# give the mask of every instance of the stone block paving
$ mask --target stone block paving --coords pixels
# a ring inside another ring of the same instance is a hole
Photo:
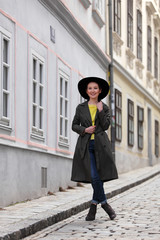
[[[91,240],[99,239],[108,240],[124,240],[160,240],[160,189],[159,191],[160,183],[160,175],[157,176],[139,185],[116,196],[109,200],[109,202],[116,212],[117,216],[115,220],[111,221],[102,208],[99,205],[95,221],[86,222],[85,217],[88,211],[88,209],[63,221],[56,224],[29,237],[25,238],[25,240]]]
[[[92,194],[92,189],[90,184],[86,184],[82,187],[76,187],[73,189],[68,189],[64,192],[56,192],[55,195],[42,197],[38,199],[33,199],[33,200],[15,204],[7,207],[2,208],[0,205],[0,240],[17,240],[22,239],[39,231],[66,219],[76,214],[81,212],[89,207]],[[146,167],[138,169],[119,175],[119,179],[113,181],[107,182],[104,185],[105,190],[108,199],[113,201],[113,197],[130,189],[152,178],[160,173],[160,164],[150,167]],[[102,217],[101,221],[101,216],[95,221],[100,221],[104,222]],[[104,228],[100,228],[102,232]],[[103,211],[101,208],[99,212]],[[108,225],[110,223],[107,219]],[[135,210],[132,212],[135,214]],[[81,224],[83,221],[81,219]]]

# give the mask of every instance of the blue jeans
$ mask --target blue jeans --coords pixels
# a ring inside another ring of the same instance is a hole
[[[95,155],[94,146],[94,140],[90,140],[89,145],[89,149],[91,164],[91,176],[93,191],[93,197],[91,202],[96,204],[100,203],[103,204],[107,202],[106,197],[104,192],[103,183],[101,180],[97,171]]]

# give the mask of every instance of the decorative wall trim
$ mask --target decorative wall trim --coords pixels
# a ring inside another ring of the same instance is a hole
[[[158,108],[160,109],[160,103],[145,89],[131,74],[123,67],[114,59],[114,60],[113,64],[116,69],[127,79],[128,79],[129,82],[139,91],[147,98]]]
[[[137,0],[136,4],[137,8],[141,10],[142,8],[142,0]]]
[[[130,48],[126,48],[127,64],[132,70],[133,68],[133,61],[135,57],[135,56]]]
[[[140,60],[138,59],[137,58],[135,62],[137,74],[140,79],[144,78],[143,77],[143,72],[144,66]]]
[[[160,29],[160,15],[157,11],[155,14],[154,12],[153,18],[155,25],[157,29]]]
[[[156,11],[156,7],[152,0],[147,0],[146,2],[146,6],[147,10],[150,14],[154,14]]]
[[[160,89],[160,84],[159,84],[157,79],[155,77],[153,81],[154,85],[154,91],[157,96],[158,96]]]
[[[43,5],[45,7],[60,21],[67,30],[71,32],[77,41],[81,43],[81,44],[101,66],[105,71],[107,69],[110,62],[110,60],[109,56],[104,53],[99,47],[97,44],[89,35],[78,22],[71,13],[66,7],[60,0],[55,1],[49,0],[39,0]]]
[[[147,71],[146,76],[146,82],[148,87],[151,88],[152,88],[152,81],[154,77],[153,76],[151,72],[149,71]]]
[[[113,48],[114,50],[117,55],[121,56],[121,47],[123,44],[124,43],[119,35],[120,34],[116,34],[118,33],[113,31],[112,33],[113,35]]]

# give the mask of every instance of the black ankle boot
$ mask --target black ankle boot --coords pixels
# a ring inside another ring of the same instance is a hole
[[[97,209],[97,205],[93,204],[91,204],[89,211],[86,217],[86,221],[91,221],[95,220],[95,217]]]
[[[106,204],[101,205],[104,210],[106,211],[112,221],[116,216],[116,213],[115,212],[112,208],[108,203],[104,203]]]

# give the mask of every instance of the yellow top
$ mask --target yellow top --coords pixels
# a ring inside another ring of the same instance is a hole
[[[95,105],[89,104],[89,108],[91,116],[92,122],[92,126],[96,125],[95,124],[95,118],[97,110],[97,106]],[[95,136],[94,132],[91,136],[91,140],[94,140],[94,134]]]

